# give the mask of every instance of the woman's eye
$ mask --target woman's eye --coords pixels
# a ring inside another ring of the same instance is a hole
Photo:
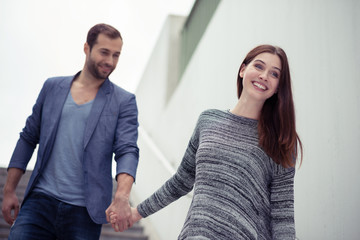
[[[255,67],[258,69],[263,69],[262,65],[258,64],[255,64]]]
[[[273,72],[272,75],[273,77],[278,78],[279,76],[280,75],[276,72]]]

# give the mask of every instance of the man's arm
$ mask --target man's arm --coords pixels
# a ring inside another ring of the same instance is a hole
[[[111,224],[115,231],[123,231],[132,226],[133,224],[131,214],[131,210],[129,202],[130,191],[135,180],[139,156],[139,150],[137,145],[138,131],[138,118],[137,120],[138,113],[135,95],[131,94],[125,94],[128,96],[122,102],[120,108],[121,110],[119,114],[117,127],[116,128],[115,138],[113,146],[113,152],[115,153],[116,171],[117,189],[114,198],[112,202],[106,211],[106,218],[109,223],[111,213],[118,215],[117,216],[116,222]]]
[[[27,118],[25,126],[20,134],[20,138],[17,142],[8,166],[8,174],[7,179],[5,185],[3,189],[3,193],[4,197],[2,205],[2,211],[5,221],[10,224],[14,224],[13,223],[17,217],[19,210],[19,202],[17,197],[15,191],[20,180],[25,170],[40,139],[41,119],[43,103],[44,103],[50,84],[48,79],[44,84],[41,90],[34,106],[33,105],[32,114]]]
[[[19,212],[19,202],[15,192],[17,186],[23,174],[23,170],[18,168],[9,168],[8,170],[8,174],[7,179],[5,185],[3,189],[3,196],[4,196],[2,204],[2,213],[6,222],[11,225],[12,225],[15,220],[16,219]]]
[[[115,222],[111,224],[115,231],[123,231],[127,229],[133,225],[133,222],[131,216],[131,210],[129,202],[130,193],[134,179],[131,175],[125,173],[121,173],[117,175],[117,189],[113,200],[109,207],[107,208],[106,213],[107,221],[110,222],[110,218],[111,214],[116,214],[117,217]]]

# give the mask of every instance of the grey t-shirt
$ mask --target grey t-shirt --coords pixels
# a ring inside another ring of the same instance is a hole
[[[55,141],[51,156],[45,167],[45,168],[36,185],[34,191],[43,192],[52,196],[61,201],[78,206],[85,206],[84,185],[83,162],[83,143],[85,126],[92,106],[93,101],[91,101],[81,105],[76,104],[69,91],[69,93],[63,108],[61,118],[59,124]]]

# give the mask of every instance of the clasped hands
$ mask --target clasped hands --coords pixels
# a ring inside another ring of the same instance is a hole
[[[141,216],[138,212],[136,208],[131,207],[131,215],[127,218],[118,214],[114,212],[109,212],[109,217],[108,222],[110,222],[115,232],[121,232],[126,230],[131,227],[132,227],[132,225],[139,221],[142,217]]]
[[[120,196],[122,197],[115,197],[113,201],[110,205],[105,211],[107,220],[111,224],[113,229],[117,232],[122,232],[126,230],[142,218],[140,214],[138,212],[136,208],[132,208],[129,203],[129,199],[126,197]]]

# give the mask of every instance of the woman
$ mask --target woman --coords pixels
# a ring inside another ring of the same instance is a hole
[[[261,45],[250,51],[239,68],[237,84],[239,101],[231,111],[213,110],[204,111],[200,116],[182,161],[175,175],[171,178],[157,191],[133,210],[133,220],[137,221],[154,213],[194,189],[193,199],[185,222],[178,239],[282,239],[295,239],[293,182],[298,149],[302,152],[302,145],[295,128],[295,117],[291,86],[291,82],[287,57],[285,53],[281,48],[269,45]],[[117,215],[112,215],[110,219],[115,220]]]

